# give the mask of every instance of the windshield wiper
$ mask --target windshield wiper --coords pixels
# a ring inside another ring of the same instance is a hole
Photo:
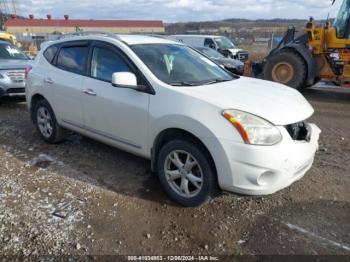
[[[174,83],[169,83],[170,85],[175,86],[197,86],[196,84],[188,82],[172,82]]]
[[[203,83],[203,85],[209,85],[211,84],[225,82],[233,80],[231,79],[232,80],[227,79],[223,79],[219,78],[217,79],[211,80],[207,82]]]
[[[175,86],[194,86],[203,85],[207,85],[223,82],[231,81],[233,79],[229,80],[231,79],[223,79],[219,78],[217,79],[212,80],[205,82],[193,83],[184,81],[180,82],[176,82],[170,83],[170,85]]]

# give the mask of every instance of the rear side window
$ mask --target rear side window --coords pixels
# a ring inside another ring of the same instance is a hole
[[[75,73],[81,74],[85,74],[86,64],[87,61],[89,48],[86,46],[73,46],[69,47],[62,47],[58,55],[57,60],[57,67],[61,68],[61,69]]]
[[[52,63],[53,59],[55,56],[58,50],[58,47],[55,45],[49,47],[45,50],[44,55],[44,56],[49,63]]]

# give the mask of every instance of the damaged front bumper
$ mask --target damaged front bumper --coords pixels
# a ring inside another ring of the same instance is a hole
[[[278,127],[281,133],[283,138],[281,142],[273,146],[257,146],[224,141],[226,153],[230,156],[231,179],[225,179],[231,183],[220,184],[221,188],[225,190],[248,195],[265,195],[274,193],[290,185],[296,181],[302,178],[311,167],[313,163],[316,151],[318,150],[318,142],[321,131],[315,124],[307,124],[310,131],[309,138],[300,141],[293,138],[290,132],[283,126]]]

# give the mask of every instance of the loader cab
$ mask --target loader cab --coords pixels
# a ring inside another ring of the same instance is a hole
[[[337,38],[342,39],[346,38],[347,39],[349,38],[350,30],[350,0],[344,0],[340,9],[337,17],[334,23],[334,27],[336,28]]]

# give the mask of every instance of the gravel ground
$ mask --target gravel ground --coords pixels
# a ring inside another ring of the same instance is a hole
[[[316,109],[312,119],[322,130],[320,148],[313,167],[302,180],[271,196],[253,197],[225,194],[198,208],[183,208],[168,200],[155,176],[151,173],[148,161],[78,135],[71,135],[67,141],[58,145],[48,145],[40,139],[29,119],[25,103],[12,100],[4,100],[0,107],[0,254],[5,255],[119,255],[161,255],[206,255],[259,254],[350,255],[350,90],[322,89],[309,89],[304,94]]]

